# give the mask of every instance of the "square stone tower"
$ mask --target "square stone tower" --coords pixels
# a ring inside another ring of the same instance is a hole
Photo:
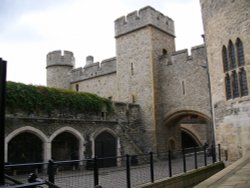
[[[155,151],[157,147],[156,136],[157,129],[156,120],[156,110],[157,92],[156,88],[157,80],[156,64],[159,56],[170,54],[175,51],[175,37],[174,24],[173,20],[152,8],[148,6],[139,10],[117,19],[115,23],[116,52],[117,68],[117,91],[118,101],[122,101],[136,103],[141,106],[141,115],[143,122],[142,122],[145,126],[145,139],[148,143],[144,144],[149,148],[143,148],[147,151]]]

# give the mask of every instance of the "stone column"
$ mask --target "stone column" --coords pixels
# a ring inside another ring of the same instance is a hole
[[[44,142],[43,147],[44,152],[43,159],[44,162],[48,162],[52,157],[52,151],[51,142]]]

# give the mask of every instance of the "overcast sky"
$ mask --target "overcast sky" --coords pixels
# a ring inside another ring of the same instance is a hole
[[[104,59],[110,58],[115,56],[114,21],[118,18],[131,12],[149,5],[173,19],[175,23],[176,41],[176,46],[177,50],[188,48],[204,43],[201,37],[203,33],[199,0],[100,0],[1,0],[0,5],[0,57],[8,62],[7,73],[7,80],[28,84],[39,85],[46,85],[46,56],[48,52],[56,50],[68,50],[73,52],[76,59],[76,68],[84,66],[85,62],[86,56],[93,55],[95,60],[100,62]]]

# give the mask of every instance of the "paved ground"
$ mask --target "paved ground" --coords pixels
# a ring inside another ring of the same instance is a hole
[[[228,167],[216,174],[195,187],[196,188],[245,188],[250,188],[250,154],[243,158],[228,166]]]
[[[94,187],[93,170],[88,170],[82,169],[84,170],[66,171],[59,171],[55,178],[55,183],[59,186],[63,188],[80,188],[78,187],[87,188]],[[104,188],[126,188],[127,186],[126,171],[125,167],[117,167],[113,168],[99,169],[99,184]],[[130,172],[131,176],[131,187],[135,187],[139,185],[147,183],[151,181],[150,176],[150,167],[148,163],[143,165],[132,166]],[[154,166],[154,179],[156,180],[164,178],[169,176],[169,170],[168,161],[155,161]],[[182,159],[173,159],[172,171],[172,175],[179,174],[183,172],[183,163]],[[195,157],[191,156],[186,158],[187,162],[186,161],[187,167],[187,171],[195,168],[194,162],[194,158]],[[204,158],[201,154],[198,158],[198,167],[204,166]],[[26,176],[19,176],[18,179],[25,182],[27,178],[27,174]],[[39,178],[40,177],[47,179],[46,174],[39,174]],[[212,163],[211,156],[208,160],[208,164]]]

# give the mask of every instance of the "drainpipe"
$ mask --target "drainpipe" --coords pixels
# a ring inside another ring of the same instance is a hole
[[[212,129],[212,146],[213,144],[215,148],[216,147],[215,142],[215,129],[214,125],[215,127],[214,111],[212,100],[211,85],[210,75],[209,71],[209,67],[207,55],[207,48],[205,39],[205,35],[203,34],[202,36],[205,48],[206,58],[207,69],[208,81],[209,95],[209,99],[211,107],[210,110],[212,118],[212,127],[211,125]]]

